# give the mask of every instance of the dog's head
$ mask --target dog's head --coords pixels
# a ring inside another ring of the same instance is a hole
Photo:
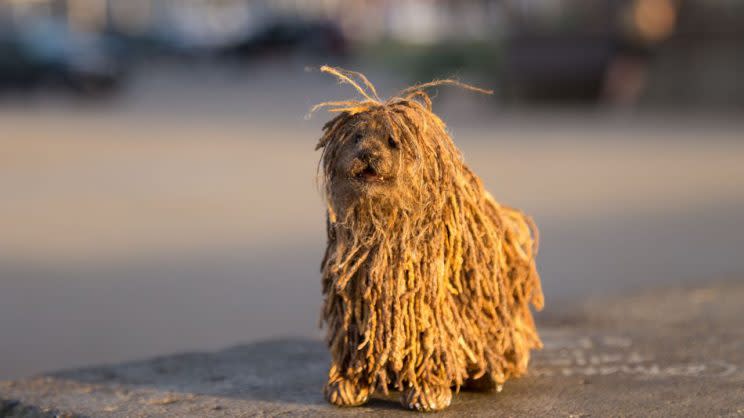
[[[424,92],[425,88],[445,84],[452,84],[476,91],[489,92],[451,80],[442,80],[412,87],[385,101],[379,99],[374,88],[362,74],[324,67],[323,71],[333,74],[343,81],[351,84],[367,99],[321,103],[313,108],[328,107],[339,114],[325,125],[317,149],[323,149],[321,160],[322,174],[330,212],[342,212],[358,203],[380,214],[391,213],[388,209],[397,208],[418,211],[424,206],[434,211],[442,207],[449,191],[473,180],[472,174],[464,165],[459,151],[446,131],[444,123],[432,112],[430,97]]]
[[[324,175],[328,183],[329,191],[335,196],[343,196],[348,199],[355,199],[393,193],[402,184],[411,183],[404,168],[406,161],[411,159],[403,149],[404,145],[399,132],[381,109],[373,109],[350,116],[344,116],[343,125],[338,127],[335,137],[327,142],[324,152]]]

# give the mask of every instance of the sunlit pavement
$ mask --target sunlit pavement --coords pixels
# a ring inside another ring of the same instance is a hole
[[[534,354],[527,377],[507,381],[501,392],[488,394],[460,391],[443,416],[613,416],[618,414],[655,417],[678,416],[739,416],[743,410],[741,391],[744,380],[744,331],[740,326],[744,288],[741,280],[645,292],[627,296],[584,300],[565,315],[555,315],[539,327],[545,348]],[[18,381],[0,382],[0,411],[8,416],[41,417],[75,416],[118,417],[143,416],[177,416],[181,417],[234,416],[409,416],[397,403],[398,393],[378,394],[364,407],[341,409],[326,404],[321,392],[330,359],[322,341],[305,338],[283,338],[233,346],[218,351],[184,353],[113,365],[98,366],[47,374]]]
[[[168,78],[157,75],[135,82],[122,98],[111,102],[76,103],[60,98],[2,102],[0,106],[0,356],[0,380],[38,372],[192,350],[211,350],[283,336],[318,337],[317,318],[321,299],[318,267],[323,248],[323,204],[315,182],[318,154],[313,151],[325,114],[303,119],[311,103],[350,96],[352,92],[315,73],[289,69],[277,74],[272,72],[207,79],[188,74]],[[484,100],[452,92],[439,97],[442,112],[466,158],[497,199],[533,214],[542,232],[539,260],[548,306],[540,318],[548,323],[591,297],[605,297],[740,278],[744,270],[744,162],[743,119],[732,116],[657,113],[625,114],[579,110],[506,112]],[[382,86],[402,87],[389,79]]]

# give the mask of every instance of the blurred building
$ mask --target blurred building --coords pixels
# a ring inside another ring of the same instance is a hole
[[[374,41],[384,38],[397,39],[413,43],[433,43],[446,39],[489,39],[507,34],[510,30],[560,28],[579,24],[591,28],[606,28],[615,4],[629,2],[616,0],[602,1],[570,0],[543,1],[539,0],[475,0],[467,1],[445,0],[361,0],[353,1],[331,0],[318,1],[314,0],[0,0],[0,13],[16,21],[29,17],[50,16],[64,19],[78,29],[93,30],[111,30],[136,34],[145,32],[182,31],[184,35],[216,42],[233,34],[248,31],[267,18],[278,15],[292,15],[312,19],[325,19],[337,21],[349,38],[362,41]],[[669,31],[659,27],[658,11],[652,10],[641,17],[641,29],[647,31]],[[668,4],[667,0],[652,0],[657,3]]]
[[[228,51],[231,55],[250,56],[281,49],[309,51],[321,57],[350,50],[356,54],[378,58],[395,71],[412,71],[417,79],[464,71],[480,73],[484,79],[492,79],[508,97],[518,100],[602,100],[613,103],[632,104],[644,99],[652,102],[744,104],[744,90],[738,76],[744,69],[744,2],[733,0],[331,0],[0,0],[0,26],[6,28],[23,27],[33,19],[53,19],[66,23],[73,31],[114,34],[120,39],[136,40],[135,48],[157,45],[159,51],[173,50],[195,52]],[[384,45],[375,50],[369,45]]]

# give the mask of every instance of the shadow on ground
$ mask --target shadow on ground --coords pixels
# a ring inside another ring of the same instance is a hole
[[[324,344],[317,340],[294,338],[272,340],[237,346],[213,353],[188,353],[154,358],[149,360],[56,373],[52,376],[57,378],[92,384],[108,384],[113,383],[135,387],[148,387],[163,392],[177,392],[203,395],[227,397],[243,400],[256,400],[272,402],[317,405],[324,403],[321,391],[330,357]]]

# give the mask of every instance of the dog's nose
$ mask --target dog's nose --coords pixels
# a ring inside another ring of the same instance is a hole
[[[382,155],[381,151],[377,149],[372,148],[370,149],[365,149],[359,152],[358,157],[361,160],[368,163],[377,160],[381,159]]]

